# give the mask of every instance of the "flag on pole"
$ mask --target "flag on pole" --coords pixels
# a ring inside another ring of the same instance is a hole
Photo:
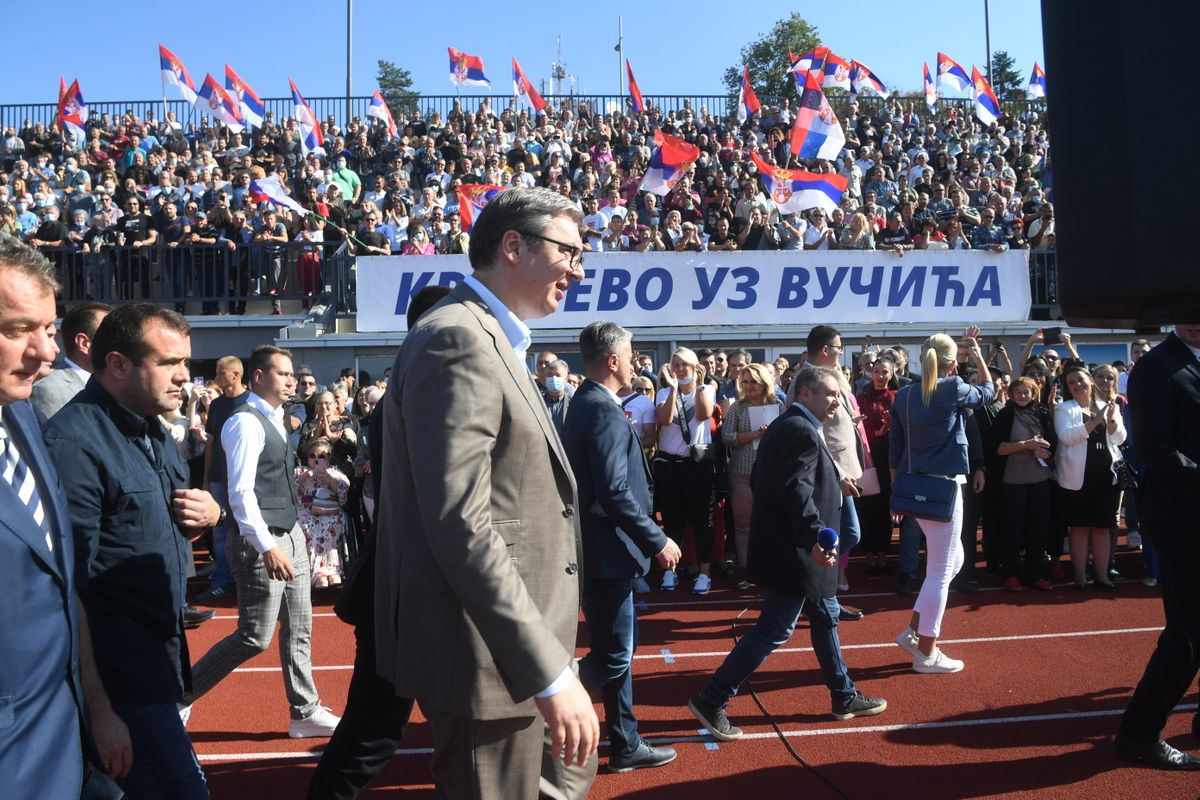
[[[850,80],[851,84],[851,92],[855,94],[860,93],[864,88],[886,99],[890,92],[883,83],[867,66],[856,60],[851,60]]]
[[[633,74],[629,60],[626,58],[626,67],[629,90],[629,97],[632,110],[636,113],[644,113],[646,109],[642,94]]]
[[[68,89],[63,87],[64,80],[60,78],[60,94],[58,108],[58,119],[60,130],[71,132],[77,147],[82,147],[86,140],[86,130],[84,126],[88,118],[88,109],[83,97],[77,80],[74,80]]]
[[[264,202],[269,202],[289,209],[303,216],[312,213],[289,196],[276,175],[273,175],[251,181],[248,194],[251,202],[258,204]]]
[[[699,148],[680,138],[656,130],[654,135],[656,147],[651,157],[650,162],[639,187],[639,191],[648,191],[660,196],[668,194],[700,154]]]
[[[931,76],[927,62],[923,66],[923,77],[926,103],[930,110],[935,111],[938,99],[937,91]]]
[[[819,48],[825,51],[823,66],[823,73],[820,84],[822,88],[841,88],[851,92],[853,86],[850,77],[851,63],[826,48]]]
[[[307,156],[315,151],[318,155],[326,155],[323,146],[323,136],[320,124],[295,85],[294,80],[289,77],[289,83],[293,100],[293,112],[299,127],[303,155]]]
[[[996,123],[1001,113],[999,103],[992,89],[984,77],[974,65],[972,71],[973,96],[975,116],[988,125]]]
[[[1028,89],[1028,96],[1035,98],[1044,98],[1046,95],[1046,78],[1044,70],[1035,61]]]
[[[459,213],[462,230],[469,232],[477,216],[496,195],[508,188],[503,186],[484,184],[463,184],[457,189]]]
[[[743,65],[743,76],[741,86],[739,91],[738,110],[738,118],[739,122],[744,123],[754,113],[760,109],[761,104],[754,91],[751,85],[747,65]]]
[[[237,104],[227,92],[222,88],[211,74],[207,75],[198,93],[194,107],[201,114],[211,114],[214,119],[219,121],[228,127],[232,132],[240,132],[244,127],[244,122]]]
[[[813,72],[806,72],[804,85],[791,133],[790,147],[792,154],[802,158],[819,158],[829,160],[834,160],[845,145],[845,135]]]
[[[188,72],[178,57],[160,43],[159,48],[161,77],[165,96],[167,85],[173,85],[177,88],[185,101],[192,105],[196,102],[197,92],[194,84]]]
[[[788,170],[772,166],[761,159],[758,154],[752,152],[752,158],[763,181],[767,192],[782,214],[797,212],[812,208],[820,208],[830,213],[837,207],[848,185],[848,179],[840,175],[815,173],[798,170]]]
[[[225,88],[239,108],[240,113],[247,125],[258,128],[262,127],[265,116],[265,105],[261,99],[248,84],[240,78],[230,65],[225,64]]]
[[[449,76],[451,82],[460,85],[484,86],[490,88],[491,84],[484,74],[484,66],[481,57],[469,55],[448,46],[450,71]]]
[[[387,127],[391,138],[396,139],[400,139],[400,134],[389,109],[379,89],[377,89],[374,93],[366,115],[381,120]]]
[[[962,91],[973,85],[962,66],[944,53],[938,52],[937,57],[937,69],[938,73],[937,84],[940,89],[943,83],[949,83],[958,91]]]
[[[546,107],[545,101],[525,75],[514,56],[512,60],[512,77],[515,95],[522,97],[531,105],[536,113],[542,113]]]

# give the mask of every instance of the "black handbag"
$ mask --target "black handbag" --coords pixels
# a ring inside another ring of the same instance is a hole
[[[1116,477],[1116,485],[1122,490],[1128,492],[1136,492],[1139,488],[1139,483],[1137,471],[1124,458],[1113,462],[1112,469]]]
[[[695,463],[711,463],[715,461],[715,450],[711,444],[690,444],[691,437],[689,427],[684,421],[685,408],[678,390],[676,388],[676,401],[677,409],[676,420],[681,430],[683,442],[688,445],[690,457]],[[702,387],[697,387],[696,391],[702,391]]]
[[[906,418],[905,422],[908,462],[908,471],[900,472],[893,483],[890,506],[893,511],[914,518],[943,522],[948,522],[952,519],[954,507],[960,492],[959,483],[948,477],[920,474],[912,471],[911,439],[911,427],[908,423],[912,391],[906,399]]]

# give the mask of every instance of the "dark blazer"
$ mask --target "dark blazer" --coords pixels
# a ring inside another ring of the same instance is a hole
[[[667,545],[667,535],[652,521],[653,493],[650,471],[638,438],[629,420],[606,388],[588,379],[573,396],[563,431],[564,446],[577,480],[584,552],[583,571],[586,578],[632,578],[646,574],[652,558]]]
[[[825,527],[840,528],[842,495],[836,467],[815,426],[803,411],[793,406],[770,425],[760,442],[751,480],[753,500],[748,559],[749,578],[762,587],[797,597],[819,598],[833,596],[836,588],[837,569],[819,567],[810,557],[810,551],[817,542],[819,531]]]
[[[44,446],[35,412],[24,400],[3,409],[4,423],[36,480],[43,508],[48,517],[53,551],[47,546],[46,538],[10,484],[0,478],[0,704],[0,775],[4,775],[4,796],[78,798],[83,779],[81,741],[83,697],[79,679],[79,631],[74,586],[74,544],[64,491]]]
[[[1135,451],[1146,467],[1138,504],[1139,515],[1145,520],[1152,539],[1171,530],[1184,529],[1192,535],[1200,509],[1200,363],[1195,354],[1173,333],[1138,361],[1130,376],[1128,390],[1130,414]]]

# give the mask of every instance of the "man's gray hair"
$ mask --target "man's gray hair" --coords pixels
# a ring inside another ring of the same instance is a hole
[[[535,235],[544,232],[555,218],[566,215],[577,224],[582,223],[583,213],[573,202],[559,193],[543,188],[512,188],[499,193],[485,207],[472,227],[469,249],[469,259],[473,269],[478,270],[486,269],[493,265],[503,236],[510,230],[516,230]]]
[[[603,361],[632,340],[632,335],[629,331],[614,323],[601,320],[590,324],[581,332],[579,341],[584,365],[591,366]]]
[[[548,364],[546,368],[548,370],[557,370],[561,368],[569,374],[570,372],[570,367],[569,363],[562,359],[558,359]]]
[[[17,239],[0,233],[0,270],[13,270],[30,278],[47,292],[56,293],[61,289],[54,265],[44,256],[35,249]]]
[[[386,391],[382,388],[377,386],[372,386],[371,388],[367,389],[364,395],[366,401],[374,405],[378,403]]]

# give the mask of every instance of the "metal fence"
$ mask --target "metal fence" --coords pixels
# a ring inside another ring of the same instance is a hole
[[[97,120],[105,113],[115,120],[129,111],[140,119],[164,119],[166,111],[172,111],[184,126],[201,121],[201,116],[185,100],[153,100],[101,101],[88,103],[89,115]],[[420,95],[415,101],[416,107],[424,114],[438,113],[444,120],[458,101],[463,110],[473,112],[487,99],[496,113],[506,108],[519,107],[512,95]],[[645,95],[654,107],[666,112],[690,108],[697,112],[703,109],[720,117],[731,115],[736,109],[736,96],[721,94],[695,94],[691,95]],[[577,112],[582,107],[591,112],[609,112],[628,109],[627,97],[622,95],[570,95],[546,98],[556,112],[567,109]],[[26,122],[53,125],[58,107],[53,103],[0,105],[0,125],[20,129]],[[342,96],[308,98],[309,105],[318,119],[332,118],[342,124],[346,122],[347,97]],[[280,121],[294,116],[291,97],[264,98],[269,119]],[[1044,115],[1046,108],[1045,100],[1003,101],[1002,108],[1008,113],[1019,114],[1032,110]],[[368,95],[349,98],[350,115],[364,120],[372,98]],[[941,104],[958,107],[963,113],[970,113],[971,100],[964,98],[942,98]],[[884,102],[878,97],[863,95],[858,98],[859,108],[876,110]],[[829,97],[838,114],[845,115],[850,98],[843,94]],[[911,103],[920,115],[925,113],[924,96],[899,96],[902,103]],[[764,104],[776,103],[776,98],[762,97]]]

